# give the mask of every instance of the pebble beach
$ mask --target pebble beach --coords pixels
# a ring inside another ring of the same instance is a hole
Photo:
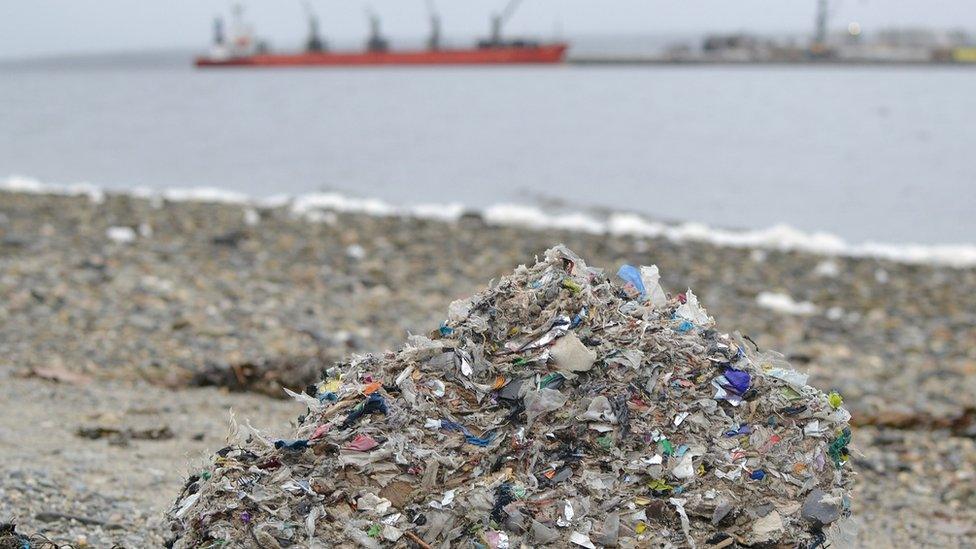
[[[475,212],[449,220],[324,210],[297,215],[291,207],[170,200],[114,194],[99,197],[0,192],[0,395],[5,407],[0,419],[0,521],[17,523],[18,531],[80,546],[156,547],[166,538],[161,515],[179,493],[188,473],[199,469],[223,443],[231,413],[262,430],[283,432],[302,409],[284,397],[283,386],[297,391],[316,379],[323,367],[351,353],[376,353],[399,346],[407,335],[437,330],[452,300],[467,296],[558,243],[565,243],[593,265],[615,270],[621,263],[659,265],[664,289],[675,294],[692,287],[721,329],[737,329],[762,349],[778,349],[819,388],[839,391],[853,416],[852,464],[858,474],[853,503],[863,547],[976,545],[976,269],[711,244],[702,242],[494,224]]]

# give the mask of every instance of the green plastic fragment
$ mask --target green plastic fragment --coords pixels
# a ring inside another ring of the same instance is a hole
[[[611,436],[608,434],[597,438],[596,441],[599,445],[599,446],[605,450],[609,450],[612,448],[613,444]]]
[[[211,477],[211,473],[208,471],[202,471],[199,476],[204,480],[209,480]]]
[[[574,293],[579,293],[582,291],[582,287],[572,279],[567,277],[563,279],[562,284],[563,287],[568,289]]]
[[[832,441],[828,447],[828,453],[837,468],[843,464],[847,462],[849,458],[847,447],[850,442],[852,437],[852,433],[851,429],[845,427],[842,431],[838,432],[837,438]]]
[[[782,389],[782,393],[785,398],[789,400],[795,400],[803,397],[797,391],[790,387],[785,387]]]
[[[379,536],[379,535],[381,531],[381,527],[377,524],[374,524],[370,526],[370,527],[367,531],[367,535],[374,538]]]
[[[524,357],[519,357],[512,362],[513,365],[518,366],[526,365],[527,361]]]
[[[540,388],[544,388],[555,381],[562,378],[561,374],[555,373],[551,373],[546,376],[540,381]]]
[[[663,439],[658,442],[658,444],[661,450],[664,454],[669,456],[674,454],[674,447],[672,443],[667,439]]]
[[[835,409],[839,408],[843,403],[843,398],[838,392],[834,391],[828,395],[828,401],[831,407]]]
[[[662,479],[653,479],[647,484],[651,490],[659,492],[672,491],[674,487],[666,482]]]

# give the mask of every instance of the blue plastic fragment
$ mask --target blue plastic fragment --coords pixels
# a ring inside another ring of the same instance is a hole
[[[374,392],[370,394],[367,400],[358,405],[348,414],[341,427],[344,429],[349,427],[355,423],[358,419],[364,415],[378,412],[385,415],[389,412],[384,398],[379,394]]]
[[[454,333],[454,329],[450,327],[443,323],[442,324],[439,329],[440,335],[443,336],[449,336],[453,334]]]
[[[494,432],[488,432],[484,437],[477,437],[472,434],[469,429],[457,423],[447,420],[441,420],[441,428],[445,430],[459,432],[464,435],[466,442],[482,447],[488,446],[494,438]]]
[[[330,402],[337,402],[339,398],[337,394],[333,392],[329,391],[318,395],[318,399],[321,403]]]
[[[295,451],[303,450],[308,448],[308,439],[298,439],[296,440],[277,440],[273,443],[276,449],[283,449]]]
[[[730,386],[736,393],[740,395],[746,392],[749,388],[751,381],[751,377],[749,373],[745,371],[732,368],[726,368],[724,375]]]
[[[753,480],[762,480],[765,478],[766,474],[763,469],[759,469],[752,471],[750,474],[750,478]]]
[[[725,433],[725,436],[729,437],[733,437],[750,434],[753,430],[749,424],[745,424],[735,429],[730,430]]]
[[[625,264],[620,267],[617,273],[617,276],[632,285],[639,293],[642,298],[646,295],[646,290],[643,283],[639,269],[629,264]]]
[[[688,332],[690,330],[694,327],[693,323],[687,320],[683,320],[679,325],[678,327],[678,331],[684,333],[684,332]]]
[[[572,320],[570,325],[570,329],[573,329],[580,325],[587,316],[587,310],[584,306],[580,311],[580,312],[576,314]]]

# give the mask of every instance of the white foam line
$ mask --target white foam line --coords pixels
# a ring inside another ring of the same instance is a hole
[[[92,202],[100,203],[104,200],[105,194],[101,188],[89,183],[57,184],[46,184],[32,178],[17,175],[13,175],[0,182],[0,190],[32,194],[52,194],[68,196],[88,196]]]
[[[849,244],[837,235],[824,232],[806,232],[787,225],[779,225],[759,230],[734,230],[720,229],[699,223],[664,224],[633,213],[615,213],[602,220],[584,213],[551,213],[535,206],[512,204],[498,204],[479,211],[488,224],[523,227],[537,230],[550,229],[576,231],[592,234],[606,234],[667,239],[676,242],[700,242],[727,247],[803,252],[817,255],[883,259],[910,264],[929,264],[962,268],[976,267],[976,245],[964,244],[927,245],[877,243]],[[320,218],[323,211],[358,213],[375,216],[405,216],[451,222],[457,220],[468,210],[459,203],[398,206],[378,199],[350,197],[339,193],[311,193],[295,196],[278,195],[267,198],[256,198],[237,192],[210,187],[169,189],[160,191],[139,187],[121,193],[147,199],[186,202],[211,202],[269,208],[287,207],[292,214],[309,219]],[[29,177],[12,176],[0,181],[0,190],[26,193],[86,196],[97,202],[104,200],[105,191],[91,184],[47,184]]]

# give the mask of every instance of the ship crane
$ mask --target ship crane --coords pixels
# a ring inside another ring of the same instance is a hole
[[[327,50],[327,45],[321,38],[319,34],[319,21],[311,6],[308,2],[303,2],[303,6],[308,20],[309,28],[309,35],[306,44],[306,51],[311,52],[322,52]]]
[[[491,18],[491,35],[486,45],[493,46],[498,46],[503,45],[502,32],[503,25],[509,21],[523,0],[509,0],[504,9],[499,13],[493,14]]]
[[[829,9],[828,4],[828,0],[818,0],[815,27],[815,32],[813,42],[811,46],[811,53],[817,56],[821,56],[826,55],[828,51],[827,42]]]
[[[214,46],[217,47],[222,47],[225,41],[224,32],[224,27],[223,18],[218,16],[214,20],[213,24]]]
[[[368,51],[373,52],[386,52],[389,48],[389,43],[387,39],[382,36],[380,25],[380,19],[377,13],[367,6],[366,14],[369,21],[370,33],[366,46]]]
[[[427,6],[431,28],[430,34],[427,41],[428,50],[436,50],[440,49],[441,41],[441,22],[440,17],[436,10],[433,0],[427,0]]]

